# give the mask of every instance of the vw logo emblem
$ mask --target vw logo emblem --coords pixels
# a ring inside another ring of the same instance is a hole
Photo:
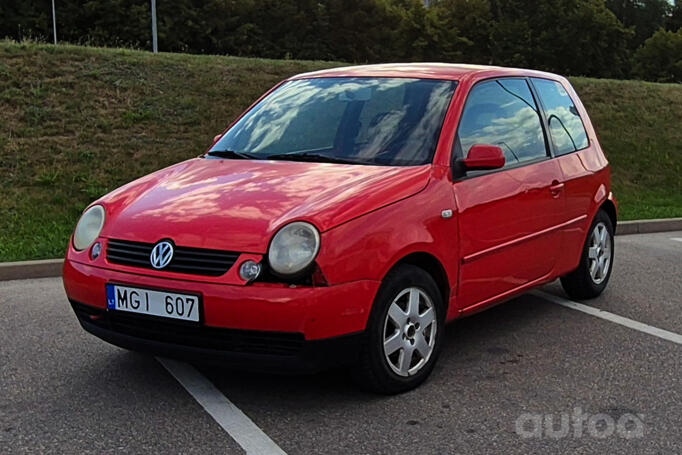
[[[150,258],[150,262],[152,266],[156,269],[162,269],[168,265],[171,261],[174,253],[173,246],[169,241],[161,241],[155,245],[151,253]]]

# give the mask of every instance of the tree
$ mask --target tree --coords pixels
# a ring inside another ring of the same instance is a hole
[[[627,73],[628,54],[627,43],[631,34],[605,6],[602,0],[545,0],[541,2],[526,0],[496,0],[498,19],[492,22],[491,42],[492,60],[495,64],[532,67],[565,74],[607,77],[621,77]]]
[[[634,32],[630,44],[631,49],[636,49],[643,44],[646,39],[650,37],[660,28],[665,26],[672,9],[672,7],[668,0],[606,0],[606,5],[626,27],[631,28]]]
[[[634,71],[635,75],[644,79],[661,82],[682,82],[682,28],[674,32],[661,29],[645,42],[637,51],[634,57]]]
[[[222,54],[258,57],[336,60],[363,63],[394,61],[447,61],[529,67],[574,75],[620,77],[628,75],[634,30],[645,30],[644,26],[626,28],[605,5],[605,0],[436,0],[427,9],[421,0],[165,0],[158,2],[158,26],[160,47],[162,51]],[[59,0],[57,11],[60,40],[101,45],[150,48],[149,0]],[[2,0],[0,19],[0,35],[18,39],[33,36],[47,41],[51,38],[50,0]],[[623,6],[623,14],[632,10],[641,18],[644,10],[660,19],[655,5],[664,0],[652,0],[654,5],[641,9],[639,0],[610,0],[612,7]]]
[[[48,1],[42,0],[7,1],[3,0],[0,6],[0,38],[7,37],[16,39],[39,38],[48,37],[51,33],[52,29],[50,5]]]
[[[672,10],[671,13],[666,22],[666,29],[670,31],[675,31],[682,28],[682,2],[678,0]]]
[[[461,62],[487,64],[491,62],[491,36],[493,17],[490,0],[441,0],[433,5],[430,10],[435,19],[440,22],[441,28],[452,33],[447,39],[447,44],[454,48],[451,53],[457,52],[461,57]]]

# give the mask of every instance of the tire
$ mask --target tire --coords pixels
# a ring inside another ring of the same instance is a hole
[[[396,394],[415,388],[429,376],[436,362],[440,349],[445,316],[445,304],[434,279],[423,269],[410,265],[399,265],[387,275],[377,295],[369,321],[359,361],[352,369],[352,374],[357,383],[363,388],[377,393],[388,394]],[[419,305],[409,305],[418,301]]]
[[[613,268],[614,250],[614,230],[611,218],[601,209],[595,217],[589,231],[583,248],[579,266],[575,271],[561,278],[561,284],[567,294],[574,299],[590,299],[599,296],[607,286]],[[602,239],[601,234],[607,236]]]

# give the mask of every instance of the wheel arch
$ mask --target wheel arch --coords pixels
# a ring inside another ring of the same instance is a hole
[[[413,265],[422,269],[428,273],[434,280],[441,294],[442,301],[446,315],[448,311],[448,305],[450,297],[451,288],[446,270],[440,260],[430,253],[424,252],[413,252],[399,259],[389,270],[386,275],[399,266],[405,264]]]
[[[599,210],[603,210],[609,217],[612,223],[613,228],[615,233],[617,222],[617,211],[616,206],[611,199],[608,198],[600,205]]]

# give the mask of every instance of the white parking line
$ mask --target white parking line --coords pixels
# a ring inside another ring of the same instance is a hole
[[[565,307],[580,311],[593,316],[654,336],[669,341],[682,345],[682,335],[655,327],[602,310],[586,305],[556,296],[542,291],[534,290],[531,294]]]
[[[169,359],[157,357],[157,359],[207,412],[248,454],[261,455],[287,455],[284,451],[278,446],[247,416],[225,396],[205,377],[189,364]]]
[[[669,238],[674,241],[682,242],[682,238],[676,237],[672,237],[674,238]]]

